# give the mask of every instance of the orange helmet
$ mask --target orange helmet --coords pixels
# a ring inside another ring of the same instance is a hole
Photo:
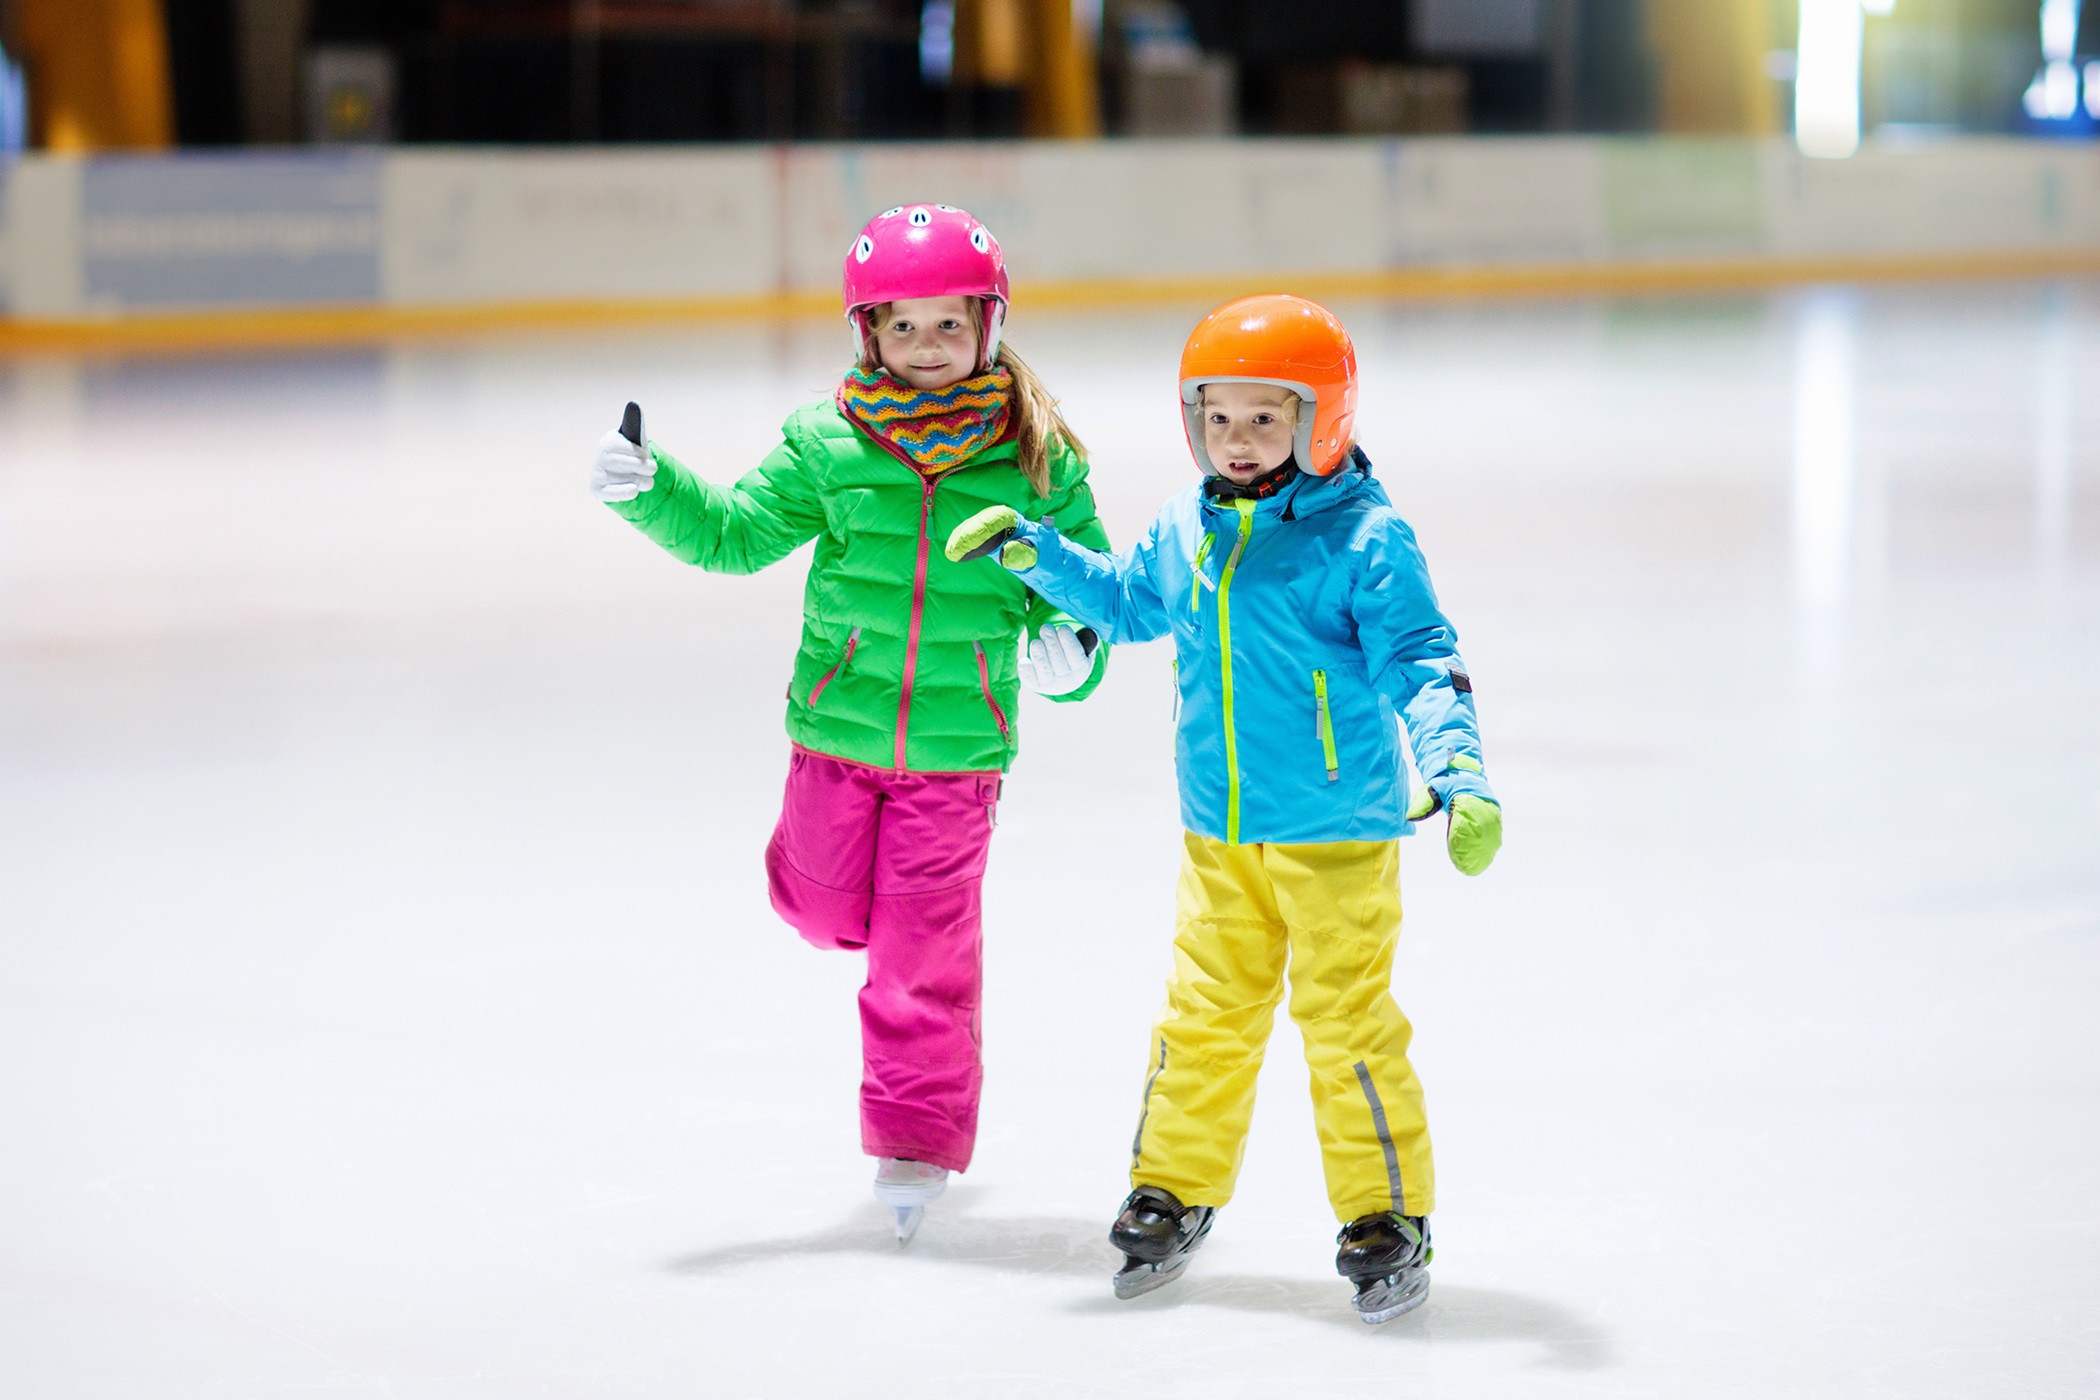
[[[1206,474],[1216,474],[1205,448],[1199,401],[1203,384],[1249,382],[1279,385],[1293,391],[1313,409],[1299,414],[1294,457],[1302,471],[1323,476],[1334,473],[1346,459],[1352,441],[1358,393],[1356,360],[1351,339],[1337,316],[1314,302],[1288,294],[1265,294],[1236,299],[1208,315],[1193,331],[1181,354],[1180,387],[1186,432],[1193,455]]]

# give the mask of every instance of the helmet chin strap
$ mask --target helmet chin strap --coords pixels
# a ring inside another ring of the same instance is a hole
[[[1301,473],[1295,454],[1282,464],[1243,485],[1233,481],[1219,472],[1213,471],[1205,482],[1206,492],[1214,499],[1228,500],[1247,499],[1263,499],[1276,495],[1299,477]]]

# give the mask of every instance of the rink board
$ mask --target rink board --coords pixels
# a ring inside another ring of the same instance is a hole
[[[1348,291],[1638,284],[1643,278],[1709,279],[2083,270],[2100,264],[2100,147],[2002,138],[1866,149],[1847,161],[1810,160],[1778,141],[1543,138],[1390,140],[1350,139],[523,149],[419,149],[26,159],[6,171],[0,283],[14,328],[319,309],[385,325],[443,312],[540,317],[827,306],[845,247],[866,217],[898,203],[935,200],[971,207],[999,234],[1018,287],[1050,299],[1203,294],[1285,276]]]

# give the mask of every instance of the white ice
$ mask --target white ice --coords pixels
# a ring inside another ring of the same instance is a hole
[[[1295,1030],[1280,1020],[1239,1194],[1184,1281],[1134,1304],[1111,1298],[1109,1246],[1167,948],[1176,841],[1166,651],[1129,648],[1087,705],[1028,703],[988,887],[987,1090],[979,1158],[900,1253],[857,1146],[856,957],[809,950],[768,911],[759,859],[785,770],[780,698],[797,632],[802,557],[743,581],[681,568],[584,495],[590,447],[634,396],[660,441],[718,479],[754,464],[791,408],[833,382],[844,333],[830,320],[190,358],[30,358],[0,368],[0,1386],[5,1397],[1220,1396],[2077,1396],[2100,1387],[2100,285],[2077,283],[1813,290],[1696,299],[1345,307],[1365,360],[1364,441],[1421,537],[1472,667],[1509,845],[1485,878],[1457,877],[1430,835],[1409,844],[1399,998],[1413,1018],[1439,1155],[1436,1285],[1425,1309],[1376,1332],[1353,1320],[1333,1253]],[[1093,449],[1104,517],[1124,541],[1190,476],[1171,389],[1178,343],[1200,307],[1029,314],[1012,325]]]

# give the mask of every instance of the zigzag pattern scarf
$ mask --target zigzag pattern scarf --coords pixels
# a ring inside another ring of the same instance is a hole
[[[882,372],[856,367],[847,374],[838,391],[839,408],[849,419],[923,469],[936,472],[958,465],[1001,438],[1010,420],[1013,373],[1002,366],[938,390],[918,390]]]

